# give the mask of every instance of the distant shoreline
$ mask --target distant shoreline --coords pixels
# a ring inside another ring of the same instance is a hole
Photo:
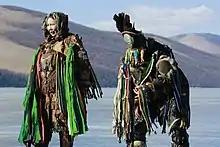
[[[198,87],[192,86],[189,88],[197,89],[198,88],[211,89],[215,89],[216,88],[216,89],[220,88],[220,87],[213,87],[209,86],[210,87],[206,86],[208,87]],[[5,88],[10,89],[8,88],[15,89],[20,89],[18,88],[23,89],[27,87],[18,87],[14,86],[16,87],[10,86],[6,86],[4,87],[0,87],[0,89],[4,89]],[[103,88],[107,89],[105,88],[112,88],[110,89],[116,88],[118,87],[101,87]]]

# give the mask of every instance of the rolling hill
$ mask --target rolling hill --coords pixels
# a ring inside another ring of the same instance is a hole
[[[217,56],[220,57],[220,36],[218,35],[207,33],[194,33],[192,34],[184,34],[176,36],[171,37],[171,39],[172,39],[179,42],[180,43],[184,44],[199,50],[204,52],[212,54]]]
[[[23,77],[28,71],[31,59],[35,49],[42,42],[43,38],[41,27],[41,22],[46,14],[15,6],[0,6],[0,41],[1,45],[0,52],[1,50],[0,59],[0,73],[0,86],[24,86],[26,82]],[[125,51],[125,45],[121,36],[120,33],[104,31],[86,27],[82,25],[70,22],[69,27],[72,33],[77,33],[83,37],[84,43],[96,73],[102,86],[108,87],[112,87],[116,86],[117,78],[117,70],[119,62]],[[206,87],[220,87],[220,80],[219,76],[220,70],[220,58],[204,49],[184,43],[175,39],[179,37],[167,38],[150,34],[145,34],[148,36],[153,37],[163,43],[171,46],[180,66],[188,77],[191,86]],[[15,79],[20,77],[20,84],[12,83],[6,84],[10,78],[5,78],[8,76],[1,77],[2,74],[12,72]]]

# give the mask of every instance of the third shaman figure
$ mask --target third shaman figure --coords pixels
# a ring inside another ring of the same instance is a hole
[[[155,129],[157,122],[162,128],[162,133],[166,133],[166,127],[168,124],[170,134],[172,139],[171,146],[174,147],[189,147],[189,139],[187,131],[190,125],[189,85],[188,81],[181,69],[178,66],[171,49],[169,47],[158,42],[152,38],[145,37],[142,33],[134,28],[130,21],[130,16],[124,13],[119,13],[118,15],[114,14],[114,19],[118,30],[122,35],[127,46],[126,53],[119,67],[117,91],[114,98],[113,129],[114,134],[116,134],[120,142],[123,137],[129,147],[146,147],[146,137],[147,133],[155,132],[154,127]]]

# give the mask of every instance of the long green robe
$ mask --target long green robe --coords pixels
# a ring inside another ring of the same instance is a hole
[[[76,81],[75,70],[76,63],[74,58],[75,54],[74,50],[77,48],[74,44],[70,43],[67,50],[66,58],[66,62],[62,62],[64,65],[57,64],[57,78],[58,86],[57,90],[59,97],[60,101],[63,101],[62,106],[67,112],[67,121],[68,125],[69,135],[74,136],[81,134],[84,134],[87,130],[86,117],[85,110],[85,103],[83,103],[78,88]],[[23,105],[24,115],[22,124],[18,140],[22,143],[30,141],[34,144],[40,143],[42,141],[43,121],[41,121],[41,117],[39,111],[39,103],[40,95],[39,97],[40,89],[38,83],[39,80],[37,74],[37,64],[38,56],[42,50],[38,49],[37,50],[34,55],[32,62],[31,70],[28,76],[28,81],[25,96],[23,101]],[[61,63],[59,56],[58,55],[57,62],[58,63]]]

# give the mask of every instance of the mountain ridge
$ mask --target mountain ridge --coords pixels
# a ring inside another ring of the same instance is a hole
[[[46,14],[42,12],[34,11],[25,8],[10,6],[0,6],[0,19],[2,20],[0,23],[0,43],[5,45],[0,50],[2,54],[0,57],[4,66],[0,64],[0,69],[6,69],[14,72],[27,74],[34,51],[43,40],[43,35],[41,29],[41,22]],[[120,57],[124,55],[125,51],[125,45],[122,37],[118,32],[104,31],[90,28],[70,21],[69,26],[71,32],[76,33],[83,37],[84,45],[87,51],[102,86],[107,87],[115,87],[117,84],[117,69],[120,61]],[[186,44],[181,43],[173,38],[168,38],[156,35],[145,33],[146,36],[155,38],[157,40],[172,47],[175,56],[180,66],[189,79],[191,86],[202,87],[220,87],[220,79],[218,75],[220,68],[217,63],[220,63],[220,59],[214,55],[192,47]],[[210,77],[210,80],[206,81],[202,80],[206,77]],[[8,54],[7,58],[3,58],[5,54]],[[8,60],[13,58],[14,62]],[[9,48],[6,50],[2,49],[4,48]],[[15,63],[20,63],[15,66]],[[7,44],[13,44],[11,46]]]
[[[193,33],[189,34],[183,34],[171,37],[169,38],[171,39],[178,42],[194,48],[201,51],[211,54],[215,56],[220,57],[220,36],[215,34],[209,33]]]

